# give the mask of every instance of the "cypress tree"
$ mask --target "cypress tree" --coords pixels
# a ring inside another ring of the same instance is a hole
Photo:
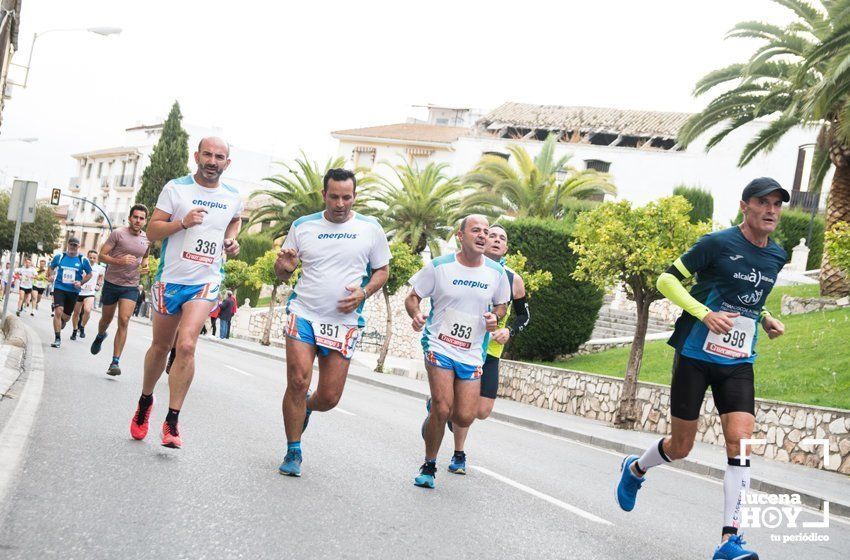
[[[169,180],[189,174],[189,169],[187,163],[189,155],[188,140],[188,134],[181,126],[182,116],[179,105],[176,100],[164,124],[161,136],[154,148],[148,165],[143,172],[141,186],[136,196],[136,203],[144,204],[152,214],[162,189]]]

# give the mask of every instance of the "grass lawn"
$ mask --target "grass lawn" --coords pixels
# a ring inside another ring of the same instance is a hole
[[[769,340],[762,329],[756,349],[758,356],[755,367],[757,397],[783,401],[850,409],[850,310],[846,309],[781,317],[786,327],[786,334],[775,340]],[[545,365],[623,377],[630,347],[625,347]],[[654,341],[646,344],[640,380],[664,384],[670,384],[673,349],[663,341]],[[782,294],[809,297],[817,296],[818,285],[780,287],[774,289],[767,301],[767,308],[778,316]]]

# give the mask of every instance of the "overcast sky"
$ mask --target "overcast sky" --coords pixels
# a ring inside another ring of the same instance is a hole
[[[38,38],[27,89],[15,88],[4,110],[0,139],[39,137],[35,144],[0,141],[0,174],[26,176],[48,187],[65,187],[76,169],[69,154],[121,144],[124,127],[161,122],[175,99],[180,102],[186,123],[223,127],[228,140],[241,147],[290,160],[302,147],[313,158],[323,160],[336,153],[336,143],[329,134],[332,130],[405,121],[414,104],[436,103],[492,109],[504,101],[696,112],[708,101],[691,97],[694,82],[710,70],[744,59],[754,44],[723,37],[736,22],[752,19],[786,21],[789,13],[766,0],[668,0],[456,1],[404,2],[392,1],[324,2],[125,0],[23,0],[20,49],[12,61],[25,64],[33,34],[59,28],[121,26],[122,34],[105,38],[85,32],[55,32]]]

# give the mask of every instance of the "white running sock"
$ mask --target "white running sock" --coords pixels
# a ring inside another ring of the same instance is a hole
[[[658,443],[649,447],[633,465],[645,473],[647,471],[651,468],[662,464],[671,462],[671,459],[663,452],[663,443],[665,438],[661,438]]]
[[[750,462],[749,458],[739,456],[735,458],[728,458],[724,479],[724,521],[723,534],[736,534],[739,526],[742,501],[742,491],[748,491],[750,484]]]

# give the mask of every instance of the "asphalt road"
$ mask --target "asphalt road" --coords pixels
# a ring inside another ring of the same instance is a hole
[[[183,450],[161,448],[157,435],[166,411],[167,386],[161,381],[147,441],[131,441],[128,426],[140,391],[142,358],[150,340],[150,327],[132,323],[120,378],[106,377],[112,338],[108,338],[99,357],[88,353],[92,335],[73,343],[65,332],[62,349],[51,349],[52,329],[46,306],[38,317],[23,319],[41,335],[45,356],[45,390],[21,477],[0,515],[0,558],[165,558],[396,558],[400,557],[453,558],[709,559],[712,555],[722,521],[722,485],[715,481],[667,467],[653,470],[641,493],[636,510],[628,515],[615,506],[614,489],[621,457],[610,452],[493,420],[475,424],[468,445],[471,473],[463,477],[445,472],[452,449],[448,436],[441,451],[436,491],[422,490],[411,483],[425,453],[419,431],[425,412],[422,400],[350,380],[337,411],[314,415],[302,442],[305,460],[301,479],[280,476],[276,471],[286,449],[279,403],[285,384],[283,362],[200,341],[196,376],[181,416]],[[762,558],[846,558],[850,524],[833,520],[830,528],[818,530],[829,542],[784,544],[771,541],[771,534],[797,534],[802,529],[750,529],[745,537]],[[805,512],[799,520],[816,520],[816,514]]]

